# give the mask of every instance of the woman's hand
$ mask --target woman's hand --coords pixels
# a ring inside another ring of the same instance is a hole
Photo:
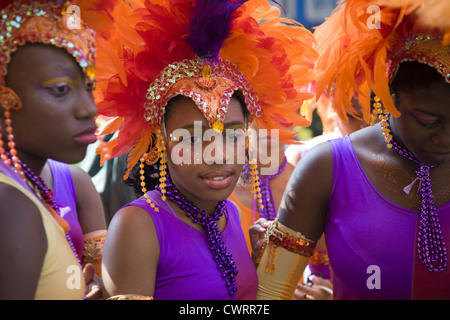
[[[259,254],[265,239],[265,233],[269,224],[269,223],[266,219],[262,218],[258,220],[249,228],[249,233],[252,250],[252,258],[255,263],[255,261]]]
[[[86,288],[86,296],[88,300],[99,300],[103,299],[103,296],[102,281],[100,277],[96,275],[94,265],[90,263],[87,263],[83,270],[85,278]]]
[[[296,289],[294,293],[294,300],[332,300],[333,296],[332,291],[332,283],[328,280],[315,276],[311,276],[312,281],[310,285],[308,284],[298,284]]]

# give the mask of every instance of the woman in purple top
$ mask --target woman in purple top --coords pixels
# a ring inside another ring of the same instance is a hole
[[[145,209],[153,220],[158,242],[160,245],[155,284],[154,298],[161,300],[178,300],[189,299],[212,300],[228,300],[235,297],[229,295],[223,283],[222,279],[218,277],[218,272],[215,261],[211,257],[207,241],[205,241],[205,231],[181,219],[174,208],[166,202],[160,199],[161,194],[157,191],[150,191],[149,195],[159,207],[160,211],[156,213],[147,204],[144,198],[139,199],[128,205]],[[221,232],[224,244],[232,255],[238,271],[236,278],[238,293],[237,298],[248,300],[255,299],[257,278],[253,264],[243,243],[244,237],[240,224],[238,211],[233,203],[228,201],[225,207],[225,216],[227,223]]]
[[[248,251],[235,205],[227,200],[236,185],[246,160],[251,160],[252,190],[258,202],[262,203],[254,155],[248,159],[251,149],[247,144],[247,128],[253,119],[268,129],[280,129],[280,140],[288,144],[295,134],[288,127],[307,123],[296,111],[301,100],[308,95],[300,91],[300,84],[311,80],[312,60],[316,55],[311,46],[314,40],[311,33],[291,20],[287,25],[278,20],[279,11],[265,1],[207,1],[173,0],[153,4],[148,1],[128,19],[117,20],[140,21],[128,31],[123,25],[111,37],[117,41],[123,41],[125,49],[121,50],[124,72],[100,77],[109,80],[107,84],[99,83],[99,88],[106,88],[99,106],[100,113],[115,118],[105,129],[105,133],[119,132],[117,136],[99,149],[104,160],[129,152],[126,177],[142,197],[118,210],[110,223],[103,253],[102,274],[106,293],[113,299],[255,299],[257,287],[256,270]],[[284,43],[304,49],[305,57],[296,50],[285,50]],[[259,25],[260,18],[267,21]]]
[[[106,234],[106,223],[101,200],[88,174],[76,165],[71,165],[50,159],[49,158],[41,174],[49,187],[53,190],[55,203],[60,207],[61,217],[68,222],[70,228],[69,233],[75,249],[84,266],[88,262],[94,264],[96,274],[100,275],[101,267],[100,263],[101,259],[101,254],[93,259],[90,248],[95,237],[96,240],[94,246],[100,246]]]
[[[245,299],[255,299],[257,282],[256,270],[246,247],[236,207],[232,203],[225,200],[237,181],[242,168],[241,164],[184,165],[174,166],[168,158],[170,176],[165,174],[166,187],[157,186],[157,190],[146,192],[145,196],[127,205],[116,213],[111,222],[105,243],[102,272],[106,291],[113,296],[126,292],[135,295],[151,296],[155,299],[194,299],[211,300],[236,299],[236,289],[238,289],[238,297]],[[179,96],[170,100],[166,108],[166,130],[171,133],[178,128],[189,127],[196,121],[201,121],[204,128],[208,126],[206,119],[191,99]],[[245,129],[245,118],[242,106],[238,98],[232,97],[224,122],[225,129],[237,124]],[[138,166],[137,172],[132,172],[130,177],[137,173],[136,179],[130,178],[131,183],[136,180],[137,193],[142,189]],[[205,219],[212,218],[208,223],[213,229],[202,223],[191,218],[191,212],[193,218],[201,217]],[[146,176],[152,176],[152,167],[148,166]],[[168,149],[170,156],[172,147],[178,143],[172,142]],[[152,179],[145,179],[148,187]],[[193,135],[188,141],[199,138]],[[167,200],[160,200],[165,193]],[[156,181],[160,178],[156,170]],[[191,210],[185,208],[192,204]],[[222,271],[218,266],[223,263]]]
[[[443,31],[421,24],[416,15],[425,11],[415,12],[412,7],[392,8],[394,1],[389,1],[387,7],[382,7],[380,29],[365,29],[365,33],[347,33],[338,27],[343,20],[350,29],[353,22],[362,21],[363,17],[355,16],[358,7],[355,2],[368,6],[371,1],[343,2],[339,8],[320,28],[338,37],[346,35],[345,46],[341,47],[340,38],[334,43],[326,38],[332,50],[334,45],[343,51],[334,61],[328,60],[329,69],[324,72],[331,81],[337,110],[346,110],[342,103],[356,91],[364,109],[363,113],[369,119],[371,89],[375,95],[373,106],[381,122],[341,138],[318,145],[308,152],[295,169],[288,184],[279,213],[279,225],[268,225],[266,237],[278,243],[276,251],[269,243],[261,254],[258,270],[259,285],[258,298],[280,298],[292,280],[287,275],[303,269],[307,262],[303,243],[317,241],[324,231],[333,275],[334,299],[450,299],[450,267],[447,263],[450,237],[450,75],[444,71],[450,68],[450,46],[443,44]],[[264,268],[273,262],[275,273],[266,273]],[[287,284],[276,288],[272,284],[281,279]],[[424,5],[423,9],[439,13],[438,9]],[[322,51],[324,60],[330,52]],[[287,234],[301,240],[292,240]],[[382,110],[381,101],[387,110]],[[283,266],[276,263],[283,260]]]

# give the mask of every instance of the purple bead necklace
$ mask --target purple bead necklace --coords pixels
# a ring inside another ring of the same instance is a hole
[[[51,189],[47,187],[45,182],[41,176],[37,176],[26,164],[19,159],[19,162],[21,166],[25,176],[32,185],[37,188],[38,192],[46,203],[53,209],[54,209],[57,214],[60,215],[60,209],[54,200],[54,195]],[[81,270],[83,270],[81,262],[69,233],[67,230],[65,234],[67,240],[76,258]],[[9,153],[5,153],[9,158],[11,157]],[[87,299],[86,295],[84,295],[84,299]]]
[[[419,167],[416,171],[417,178],[412,182],[414,183],[417,179],[420,181],[418,193],[421,195],[421,217],[418,235],[418,252],[420,260],[430,272],[442,272],[447,266],[447,252],[433,198],[430,178],[429,174],[431,169],[437,165],[427,165],[421,162],[409,151],[405,149],[395,142],[393,138],[389,133],[389,116],[382,118],[381,125],[386,129],[382,131],[385,138],[388,137],[386,141],[402,156],[416,163]]]
[[[221,273],[224,280],[229,295],[232,296],[236,294],[237,290],[235,277],[238,272],[237,268],[232,258],[232,254],[228,252],[222,238],[220,230],[218,229],[217,222],[224,213],[227,200],[220,201],[217,206],[214,212],[210,215],[197,207],[178,191],[173,184],[168,173],[166,175],[166,197],[177,204],[194,223],[201,225],[206,232],[208,244],[211,252],[217,264],[217,268]]]

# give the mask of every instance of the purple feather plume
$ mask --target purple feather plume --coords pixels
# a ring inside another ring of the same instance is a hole
[[[193,15],[190,26],[188,42],[191,46],[198,57],[205,58],[218,58],[218,55],[224,41],[229,35],[231,24],[231,16],[246,0],[239,0],[235,1],[227,0],[196,0],[196,5],[193,9]]]

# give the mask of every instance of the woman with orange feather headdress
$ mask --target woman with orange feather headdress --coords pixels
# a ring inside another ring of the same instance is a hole
[[[363,109],[363,118],[368,122],[378,117],[378,123],[341,138],[320,145],[308,152],[296,168],[287,187],[278,220],[268,225],[259,259],[258,275],[260,286],[258,298],[290,298],[300,275],[309,259],[294,254],[306,255],[305,244],[318,239],[324,232],[333,274],[334,299],[449,299],[450,271],[447,265],[447,247],[450,236],[450,187],[448,177],[450,173],[450,48],[448,44],[448,11],[449,1],[415,0],[350,0],[341,2],[335,11],[315,32],[320,56],[316,64],[318,99],[322,93],[332,97],[339,115],[343,119],[356,112],[350,101],[356,96]],[[287,282],[281,293],[273,284]],[[371,99],[375,112],[371,112]]]
[[[247,250],[236,207],[227,200],[239,178],[244,162],[239,162],[239,156],[247,153],[245,132],[251,120],[257,121],[259,126],[278,133],[281,141],[292,142],[294,134],[289,128],[294,125],[309,125],[297,112],[303,100],[313,97],[300,89],[314,79],[313,63],[318,54],[312,49],[313,39],[311,33],[291,20],[279,18],[279,11],[265,0],[209,1],[168,0],[162,1],[128,2],[134,10],[129,14],[123,10],[114,13],[117,24],[108,41],[123,44],[113,52],[123,63],[119,70],[99,69],[99,108],[101,116],[110,119],[104,130],[104,134],[116,133],[116,138],[98,147],[103,161],[128,153],[128,166],[124,176],[142,196],[118,211],[111,222],[105,244],[102,273],[107,294],[118,299],[246,299],[254,299],[256,292],[256,273]],[[255,177],[251,187],[255,197],[260,197],[258,182]],[[98,62],[107,67],[108,55],[99,53],[105,60]],[[254,178],[257,173],[254,159],[250,159]],[[126,254],[127,259],[116,259]]]
[[[96,141],[96,130],[95,117],[97,112],[92,95],[95,84],[96,29],[100,37],[111,22],[111,17],[105,14],[114,7],[114,0],[51,1],[31,0],[1,1],[0,40],[0,165],[0,226],[2,255],[9,258],[0,269],[0,299],[74,299],[91,298],[102,291],[91,291],[84,281],[90,282],[94,274],[92,266],[84,268],[89,258],[92,263],[101,256],[101,238],[106,228],[101,202],[88,175],[79,168],[67,164],[80,162],[86,154],[87,146]],[[97,11],[96,25],[99,29],[94,28],[90,16]],[[81,16],[80,5],[84,9]]]

